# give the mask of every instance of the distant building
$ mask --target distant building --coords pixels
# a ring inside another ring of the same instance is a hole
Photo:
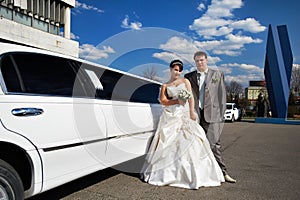
[[[79,43],[70,39],[71,21],[71,8],[75,7],[75,0],[0,0],[0,41],[16,43],[39,48],[61,53],[77,57],[79,53]],[[61,32],[63,33],[61,37]]]
[[[245,96],[248,101],[249,101],[252,106],[255,106],[256,102],[258,98],[259,93],[261,93],[265,96],[263,97],[267,97],[267,92],[266,83],[263,79],[262,81],[249,81],[249,87],[245,89]]]

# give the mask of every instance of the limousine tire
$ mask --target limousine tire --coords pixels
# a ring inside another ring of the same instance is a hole
[[[4,161],[0,159],[0,199],[7,200],[23,200],[24,198],[24,194],[23,185],[20,178],[18,174],[13,167]]]

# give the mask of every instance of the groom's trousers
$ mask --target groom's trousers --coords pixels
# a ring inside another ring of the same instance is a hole
[[[226,175],[227,173],[225,164],[222,156],[221,149],[220,137],[224,124],[225,123],[209,123],[205,121],[204,116],[204,110],[200,109],[200,124],[204,130],[206,134],[208,140],[210,144],[211,149],[223,173],[223,175]]]

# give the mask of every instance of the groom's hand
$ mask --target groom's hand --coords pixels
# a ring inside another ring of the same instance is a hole
[[[183,106],[186,104],[186,101],[182,100],[178,100],[179,104]]]

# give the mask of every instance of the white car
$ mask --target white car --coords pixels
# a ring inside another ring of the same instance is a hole
[[[102,169],[139,157],[145,154],[157,125],[162,108],[157,99],[159,93],[160,83],[104,66],[79,59],[38,49],[0,42],[0,179],[0,200],[17,200],[27,198]]]
[[[226,121],[230,121],[233,122],[241,119],[241,111],[237,106],[235,103],[226,103],[226,108],[224,116],[224,120]]]

